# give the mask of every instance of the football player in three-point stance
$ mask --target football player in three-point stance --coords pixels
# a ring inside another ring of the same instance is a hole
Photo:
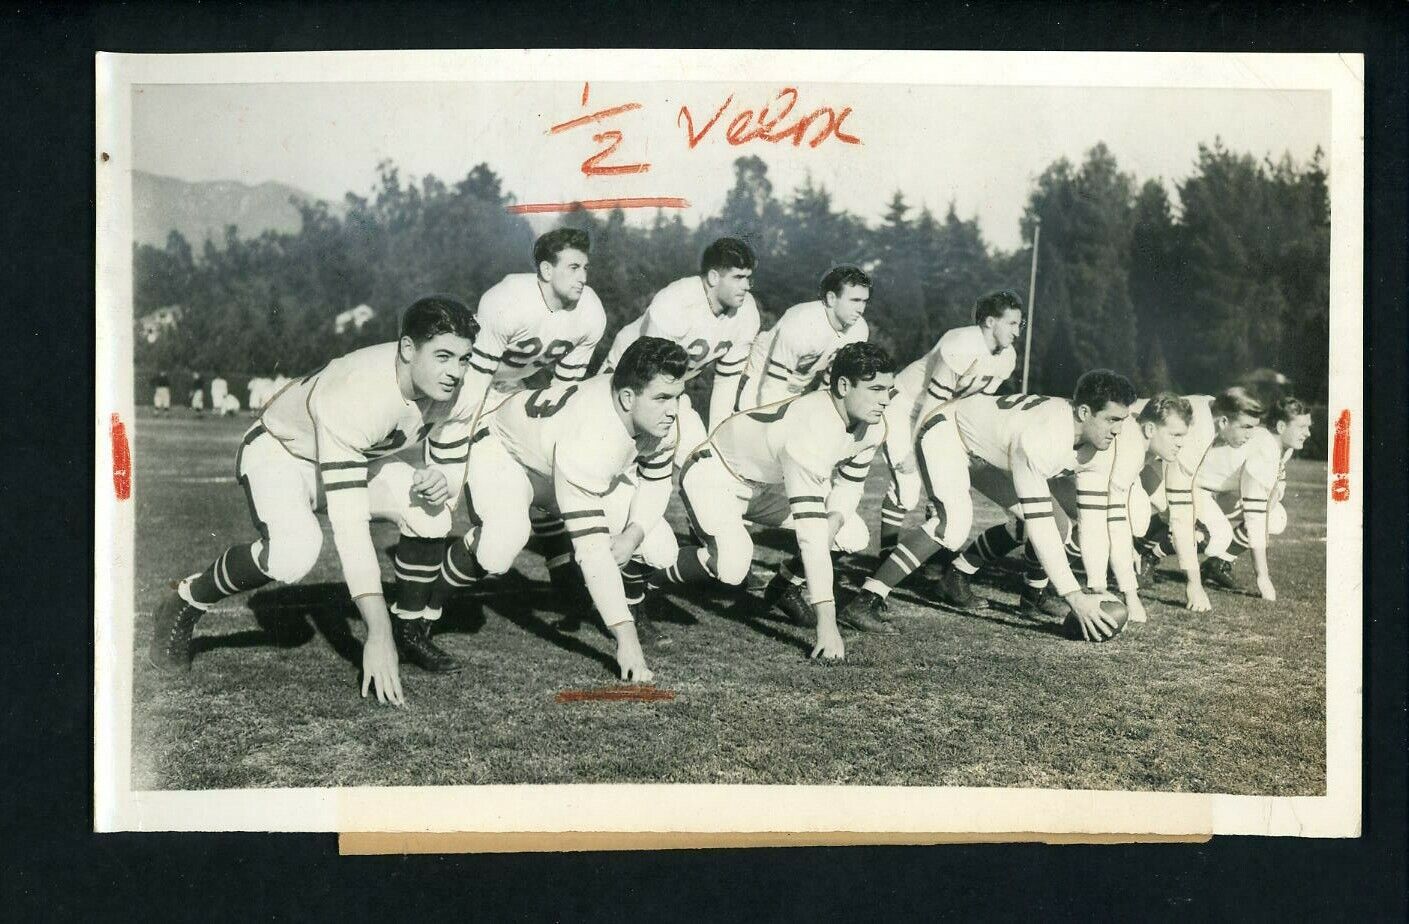
[[[739,380],[760,326],[759,312],[750,291],[757,258],[747,244],[734,238],[721,238],[710,244],[702,254],[700,275],[681,278],[657,292],[643,314],[617,332],[603,370],[613,369],[628,346],[640,336],[660,337],[685,348],[689,358],[688,380],[713,367],[715,376],[708,411],[710,430],[733,411]],[[680,399],[680,451],[676,464],[682,464],[687,453],[706,439],[707,431],[688,395]]]
[[[1211,610],[1211,604],[1202,583],[1196,527],[1206,512],[1212,517],[1211,503],[1196,503],[1195,489],[1199,471],[1209,453],[1222,446],[1238,452],[1258,428],[1264,412],[1263,406],[1242,388],[1230,388],[1213,397],[1192,395],[1188,399],[1193,411],[1193,422],[1177,461],[1163,465],[1163,478],[1145,476],[1156,486],[1147,491],[1152,508],[1165,513],[1165,519],[1153,518],[1142,540],[1142,570],[1149,571],[1155,562],[1166,555],[1175,554],[1186,577],[1186,608],[1199,613]],[[1215,574],[1221,567],[1216,559],[1209,563]]]
[[[691,453],[681,472],[682,497],[693,527],[705,546],[682,548],[675,564],[650,577],[653,586],[714,579],[739,586],[750,571],[754,547],[745,521],[766,525],[790,525],[796,536],[800,554],[779,571],[790,599],[782,607],[794,620],[817,626],[813,658],[840,659],[846,650],[837,626],[831,549],[852,553],[866,547],[870,537],[857,509],[863,493],[866,474],[885,433],[884,411],[891,398],[894,365],[883,349],[865,342],[844,345],[832,361],[829,388],[732,415],[710,434],[709,440]],[[888,629],[879,620],[858,627]]]
[[[1024,309],[1021,298],[1008,290],[982,295],[974,305],[974,324],[946,332],[928,354],[905,367],[896,378],[897,395],[886,413],[889,435],[883,454],[892,479],[881,507],[881,552],[884,556],[895,548],[907,514],[921,501],[923,484],[914,452],[914,429],[938,407],[972,394],[994,394],[1012,375],[1016,365],[1015,342],[1021,330]]]
[[[846,616],[878,618],[888,593],[913,571],[937,556],[946,567],[939,589],[945,602],[968,609],[979,604],[963,573],[952,565],[967,540],[973,513],[970,485],[1023,519],[1037,558],[1088,639],[1110,637],[1116,630],[1094,596],[1083,594],[1066,560],[1048,480],[1079,467],[1110,445],[1134,401],[1134,388],[1126,378],[1108,370],[1093,370],[1080,377],[1072,400],[1026,395],[971,395],[938,410],[922,421],[916,435],[916,458],[935,513],[925,523],[905,533],[896,548],[850,604]],[[983,463],[970,473],[970,456]]]
[[[870,331],[862,316],[869,300],[872,284],[870,276],[856,266],[842,265],[830,269],[819,283],[819,300],[794,305],[788,309],[773,327],[755,339],[739,389],[735,410],[748,410],[800,394],[823,382],[835,352],[848,343],[866,341]]]
[[[543,369],[551,370],[552,382],[571,384],[586,379],[592,355],[605,330],[606,316],[600,299],[587,282],[591,238],[584,230],[560,227],[538,237],[533,252],[535,272],[508,275],[482,295],[475,313],[480,327],[457,414],[464,422],[464,433],[456,434],[458,447],[447,447],[435,440],[427,446],[430,459],[462,451],[473,421],[483,409],[527,388],[529,380]],[[571,549],[562,523],[546,515],[535,521],[534,530],[543,540],[542,548],[553,585],[561,592],[571,590]]]
[[[634,626],[632,608],[644,595],[646,573],[674,562],[678,546],[664,515],[670,496],[679,402],[689,361],[682,347],[655,337],[641,337],[623,352],[615,369],[583,383],[521,393],[486,411],[472,440],[467,468],[469,532],[449,546],[429,594],[428,608],[437,612],[452,590],[507,572],[531,535],[530,509],[548,510],[564,522],[590,598],[617,643],[616,655],[622,680],[651,680]]]
[[[233,545],[203,571],[185,578],[157,610],[149,658],[159,667],[190,668],[192,628],[203,613],[220,599],[276,581],[298,582],[316,563],[324,537],[315,512],[326,505],[344,578],[369,632],[363,650],[363,696],[373,686],[380,701],[403,705],[397,651],[430,670],[453,670],[459,665],[430,642],[426,599],[430,585],[419,579],[429,560],[439,561],[460,481],[434,465],[418,469],[400,461],[377,461],[449,426],[478,329],[467,306],[448,298],[423,298],[404,312],[400,340],[357,350],[290,384],[267,407],[241,443],[235,466],[259,540]],[[380,568],[368,525],[373,516],[401,523],[401,536],[395,557],[398,581],[393,620],[383,597]]]
[[[1279,400],[1268,410],[1263,427],[1257,428],[1240,449],[1225,445],[1212,447],[1199,470],[1196,497],[1200,520],[1208,531],[1209,578],[1227,589],[1236,587],[1231,576],[1231,567],[1241,553],[1251,549],[1258,590],[1263,599],[1276,600],[1265,551],[1269,537],[1284,532],[1288,516],[1281,502],[1286,486],[1286,461],[1305,444],[1311,429],[1311,413],[1304,403],[1290,396]]]
[[[1073,473],[1049,481],[1054,497],[1074,526],[1067,544],[1068,558],[1082,567],[1089,590],[1106,591],[1108,571],[1113,573],[1131,622],[1145,622],[1147,617],[1138,591],[1132,535],[1143,535],[1149,523],[1149,502],[1141,482],[1142,472],[1155,465],[1175,462],[1189,430],[1193,412],[1188,400],[1166,391],[1146,401],[1136,401],[1109,448],[1097,454]],[[1021,519],[988,528],[955,562],[955,567],[970,575],[1022,545],[1024,533]]]

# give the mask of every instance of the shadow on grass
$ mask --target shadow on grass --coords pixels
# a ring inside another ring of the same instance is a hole
[[[615,655],[600,651],[575,637],[556,628],[556,620],[546,620],[539,614],[548,613],[563,617],[572,615],[572,602],[548,591],[545,587],[524,581],[525,588],[512,592],[496,594],[493,598],[492,609],[524,631],[565,651],[598,662],[615,677],[618,671]],[[594,627],[598,620],[590,610],[581,614],[583,628]]]

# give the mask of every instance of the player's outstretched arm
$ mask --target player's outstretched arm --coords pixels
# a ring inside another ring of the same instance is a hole
[[[1186,576],[1186,608],[1195,612],[1211,611],[1211,604],[1202,584],[1194,528],[1196,517],[1192,474],[1184,469],[1183,463],[1167,463],[1165,467],[1165,491],[1167,499],[1171,538],[1178,561]]]
[[[1135,555],[1132,534],[1128,517],[1129,487],[1112,483],[1109,498],[1107,521],[1111,568],[1118,588],[1125,600],[1130,620],[1137,623],[1146,621],[1146,611],[1138,593],[1138,583],[1134,566]]]
[[[1240,500],[1243,510],[1243,527],[1251,553],[1259,592],[1263,599],[1271,601],[1276,600],[1276,591],[1271,579],[1267,556],[1267,546],[1269,531],[1268,516],[1276,499],[1277,471],[1280,459],[1275,452],[1263,457],[1257,456],[1247,459],[1240,478]]]
[[[363,647],[361,695],[365,698],[371,689],[379,701],[400,707],[405,705],[399,674],[399,658],[393,638],[389,612],[382,594],[365,594],[355,598],[354,602],[367,628],[367,638]]]

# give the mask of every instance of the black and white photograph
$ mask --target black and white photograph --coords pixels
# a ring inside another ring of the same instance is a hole
[[[1355,836],[1360,812],[1363,77],[1358,55],[637,51],[98,56],[98,239],[96,827],[101,830],[566,831],[1014,831]]]

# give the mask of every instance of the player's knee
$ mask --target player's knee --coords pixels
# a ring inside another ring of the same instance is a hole
[[[933,524],[929,530],[932,538],[951,551],[959,551],[967,541],[972,524],[973,511],[970,505],[963,503],[950,503],[939,506],[939,511],[926,525]]]
[[[521,524],[487,523],[480,528],[475,550],[476,559],[482,568],[490,575],[500,575],[508,572],[517,556],[527,543],[531,530],[526,518]]]
[[[323,534],[316,521],[307,526],[286,530],[271,536],[268,541],[267,573],[274,579],[286,583],[295,583],[303,579],[314,567],[320,554]]]
[[[752,561],[752,542],[745,537],[741,540],[721,541],[714,553],[717,575],[721,582],[736,586],[742,584],[748,575]]]
[[[646,534],[638,550],[638,554],[644,563],[654,568],[666,568],[675,564],[678,556],[678,544],[674,533],[667,522],[662,520]]]
[[[1269,512],[1267,518],[1268,530],[1268,534],[1272,536],[1280,535],[1286,530],[1288,523],[1288,518],[1286,509],[1282,504],[1278,503]]]
[[[401,520],[401,532],[406,535],[421,538],[443,538],[449,534],[452,526],[453,518],[452,510],[447,505],[438,505],[434,508],[413,504],[404,511]]]
[[[870,541],[869,532],[865,523],[859,515],[853,515],[846,518],[833,541],[833,548],[837,551],[850,554],[863,551],[869,547]]]

